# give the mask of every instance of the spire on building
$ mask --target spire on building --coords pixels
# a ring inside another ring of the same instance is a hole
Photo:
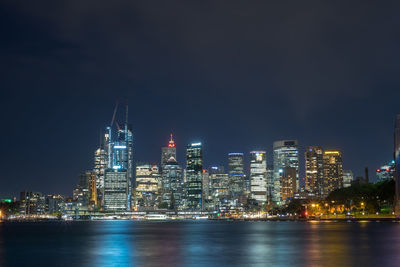
[[[175,147],[175,144],[173,139],[173,135],[171,132],[170,136],[170,140],[168,146],[169,147]]]

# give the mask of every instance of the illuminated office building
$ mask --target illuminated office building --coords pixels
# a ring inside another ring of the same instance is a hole
[[[377,181],[382,181],[394,179],[395,171],[395,161],[393,160],[390,162],[382,166],[376,170]]]
[[[167,204],[169,208],[177,210],[182,208],[183,204],[184,193],[183,191],[184,189],[183,174],[181,166],[179,166],[175,158],[171,156],[169,160],[165,163],[162,169],[162,202]]]
[[[351,186],[353,182],[354,178],[353,176],[353,172],[350,170],[343,170],[343,188],[346,188]]]
[[[324,181],[323,191],[322,193],[324,197],[328,196],[330,192],[334,191],[336,189],[343,187],[343,175],[342,156],[340,151],[334,150],[328,150],[324,152],[323,159]]]
[[[203,179],[202,172],[203,168],[202,147],[202,143],[192,143],[187,146],[186,155],[186,178],[187,200],[187,205],[189,210],[196,211],[200,211],[202,208],[202,177]]]
[[[229,198],[230,195],[228,187],[229,179],[229,174],[225,173],[223,166],[214,166],[209,169],[210,190],[210,194],[212,205],[215,210],[226,210],[229,205],[230,205]]]
[[[266,176],[266,180],[267,190],[266,188],[267,194],[267,201],[268,203],[272,203],[273,201],[272,202],[274,191],[274,178],[273,165],[268,165],[267,168]]]
[[[170,139],[167,147],[162,147],[161,160],[161,169],[166,164],[171,157],[172,157],[176,160],[177,159],[176,154],[176,149],[174,140],[172,134],[170,134]]]
[[[282,140],[274,142],[273,146],[274,156],[274,188],[273,201],[278,204],[280,203],[281,199],[281,184],[283,169],[286,167],[296,168],[296,192],[299,188],[299,169],[298,148],[298,144],[297,140]]]
[[[287,202],[287,200],[292,199],[293,199],[294,195],[296,192],[296,169],[292,167],[284,167],[282,170],[280,177],[281,177],[281,198],[283,202]]]
[[[157,202],[158,198],[160,180],[159,169],[157,165],[145,164],[138,164],[136,167],[136,207],[140,210],[156,209],[159,203]]]
[[[105,171],[104,188],[104,211],[109,212],[122,212],[130,210],[130,205],[128,197],[128,188],[127,173],[126,169],[118,168],[108,169]]]
[[[305,189],[308,192],[314,193],[320,196],[322,195],[323,181],[324,177],[323,168],[323,149],[318,146],[311,146],[306,149],[305,155],[305,172],[306,176]]]
[[[267,170],[266,151],[251,151],[250,154],[250,191],[251,197],[255,200],[260,203],[265,203],[267,200],[267,183],[266,178]]]
[[[45,198],[40,192],[28,192],[24,191],[20,193],[20,205],[19,210],[21,215],[35,215],[44,214],[46,209]]]
[[[229,182],[229,190],[232,197],[234,199],[241,195],[245,193],[245,189],[246,189],[245,183],[244,164],[243,153],[229,153],[228,156],[228,160]]]

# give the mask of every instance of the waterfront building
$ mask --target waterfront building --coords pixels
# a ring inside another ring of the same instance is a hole
[[[170,139],[168,144],[167,147],[162,147],[161,160],[161,170],[171,157],[172,157],[176,160],[177,159],[176,154],[176,152],[175,141],[174,141],[172,133],[170,135]]]
[[[83,209],[88,209],[91,197],[91,189],[90,185],[92,173],[91,171],[86,171],[79,174],[79,178],[77,186],[75,192],[75,196],[76,200],[79,204],[79,206]]]
[[[177,210],[181,209],[183,206],[184,191],[184,186],[182,168],[178,163],[175,158],[171,156],[169,160],[165,163],[162,169],[162,203],[166,203],[169,208]]]
[[[293,199],[294,195],[297,191],[296,182],[296,169],[292,167],[284,167],[280,176],[281,178],[281,183],[280,181],[281,189],[281,198],[283,202],[288,202],[288,200]]]
[[[112,169],[108,169],[105,171],[104,190],[104,211],[109,212],[122,212],[130,210],[130,205],[128,197],[128,177],[126,169],[118,168],[114,168]]]
[[[266,175],[267,171],[266,151],[250,151],[250,186],[251,186],[250,190],[251,198],[260,203],[264,204],[267,200],[267,179]]]
[[[231,195],[232,201],[237,202],[240,197],[241,196],[245,194],[246,188],[245,182],[244,165],[244,158],[243,153],[229,153],[228,156],[228,160],[229,182],[229,190]]]
[[[346,188],[351,186],[354,180],[353,172],[350,170],[343,170],[343,188]]]
[[[147,164],[145,163],[143,164],[138,164],[136,167],[136,206],[138,210],[147,210],[156,209],[159,203],[158,200],[159,189],[159,185],[162,184],[160,177],[158,165]]]
[[[323,195],[324,197],[328,196],[330,192],[343,186],[343,175],[342,156],[340,151],[336,150],[328,150],[324,151],[323,160],[324,180]]]
[[[65,201],[64,196],[60,195],[47,195],[46,200],[46,213],[51,214],[59,213],[63,213],[64,211]]]
[[[45,198],[40,192],[22,191],[20,194],[20,205],[19,210],[21,215],[37,215],[44,214],[46,209]]]
[[[203,209],[207,210],[211,207],[209,207],[210,187],[210,176],[208,170],[204,169],[202,171],[202,193],[203,205]]]
[[[94,166],[93,171],[96,176],[97,200],[101,207],[103,199],[104,181],[105,169],[110,168],[108,165],[108,154],[105,148],[106,148],[104,144],[103,142],[95,152],[94,155]],[[108,133],[107,133],[104,138],[104,142],[108,142]]]
[[[203,169],[202,144],[200,142],[188,144],[186,151],[186,173],[187,205],[189,210],[196,211],[200,211],[202,208],[202,177],[203,179],[202,172]]]
[[[382,181],[394,179],[395,171],[395,162],[393,159],[392,161],[382,166],[376,170],[377,182]]]
[[[324,176],[323,169],[323,151],[322,147],[318,146],[309,146],[305,153],[305,172],[306,176],[305,189],[307,192],[311,192],[317,195],[322,195],[323,181]]]

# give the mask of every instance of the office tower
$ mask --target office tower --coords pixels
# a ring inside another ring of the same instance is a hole
[[[160,180],[159,169],[157,165],[153,165],[144,163],[145,164],[138,164],[136,167],[136,207],[140,210],[147,210],[156,209],[158,204],[158,197]]]
[[[21,215],[37,215],[44,214],[45,212],[46,207],[45,202],[45,197],[39,192],[28,192],[24,191],[20,193],[20,210],[19,210]]]
[[[202,149],[202,145],[199,141],[198,143],[192,143],[187,146],[186,155],[186,178],[187,200],[187,205],[189,210],[196,211],[200,211],[202,208],[202,172],[203,168]]]
[[[292,199],[293,198],[296,191],[297,186],[296,185],[296,169],[292,167],[284,167],[282,170],[282,174],[280,175],[281,179],[281,197],[283,202],[287,202],[288,199]]]
[[[202,171],[202,192],[203,208],[205,209],[209,208],[207,206],[209,202],[208,203],[209,197],[209,191],[210,187],[209,182],[209,174],[208,170],[204,169]]]
[[[214,166],[209,169],[210,191],[211,202],[213,209],[218,211],[225,210],[229,208],[229,195],[230,197],[228,186],[229,179],[229,175],[224,172],[224,166]]]
[[[260,203],[265,203],[267,200],[267,183],[266,179],[267,179],[266,175],[267,171],[266,152],[264,151],[250,151],[250,184],[251,188],[250,189],[251,197],[255,200]]]
[[[76,189],[75,196],[80,208],[83,209],[88,209],[89,207],[90,202],[91,198],[91,184],[92,174],[93,174],[95,178],[95,174],[93,172],[89,171],[85,171],[79,175],[79,178],[78,183]]]
[[[104,177],[105,171],[108,167],[109,169],[108,162],[108,152],[107,152],[109,140],[108,137],[108,131],[104,136],[104,140],[102,140],[100,145],[98,149],[95,151],[94,156],[94,166],[93,170],[96,176],[97,200],[99,203],[101,207],[102,204],[103,197],[104,183]]]
[[[394,150],[395,170],[395,174],[394,178],[395,182],[395,190],[396,194],[395,203],[395,209],[396,215],[400,215],[400,115],[399,113],[396,117],[395,123],[394,134]]]
[[[343,187],[346,188],[351,186],[354,179],[353,178],[353,172],[350,170],[343,170]]]
[[[267,190],[267,201],[268,203],[272,203],[273,202],[274,186],[274,176],[273,165],[267,165],[266,180]]]
[[[122,212],[129,211],[130,209],[128,197],[128,188],[127,173],[126,169],[118,168],[111,169],[107,169],[105,172],[104,189],[104,211],[109,212]]]
[[[390,162],[382,166],[376,170],[377,182],[382,181],[394,179],[395,171],[395,161],[393,160]]]
[[[171,156],[169,160],[165,163],[162,169],[162,202],[167,204],[170,209],[178,210],[182,208],[183,204],[184,190],[183,174],[182,169],[179,165],[175,158]]]
[[[172,156],[176,161],[176,149],[175,144],[172,133],[170,135],[170,139],[167,147],[162,147],[161,160],[161,170],[163,167]]]
[[[241,195],[245,193],[246,186],[245,185],[244,162],[243,153],[229,153],[228,156],[228,160],[229,182],[229,190],[231,195],[233,199],[236,199]]]
[[[280,184],[282,172],[285,167],[291,167],[296,169],[296,189],[299,190],[299,169],[298,148],[298,144],[297,140],[283,140],[274,142],[273,146],[274,156],[274,190],[273,201],[278,204],[280,204],[281,198],[281,193]]]
[[[337,150],[328,150],[324,151],[323,160],[324,180],[323,195],[325,197],[329,195],[329,193],[343,186],[343,176],[342,157],[341,152]]]
[[[309,192],[314,193],[318,196],[321,196],[323,185],[323,149],[319,146],[309,146],[305,153],[305,171],[306,175],[305,190]]]

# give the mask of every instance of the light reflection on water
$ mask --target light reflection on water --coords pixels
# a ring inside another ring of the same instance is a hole
[[[400,266],[400,225],[396,223],[379,223],[369,222],[353,223],[339,222],[335,223],[279,222],[225,222],[203,221],[144,222],[126,221],[91,221],[93,222],[43,223],[0,223],[0,266],[18,266],[22,265],[35,266],[190,266],[354,266]]]

